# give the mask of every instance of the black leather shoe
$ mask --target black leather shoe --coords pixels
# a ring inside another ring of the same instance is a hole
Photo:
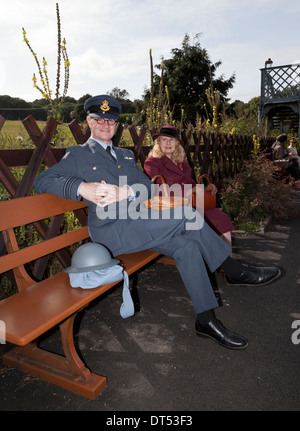
[[[232,286],[240,285],[241,286],[260,286],[268,284],[272,282],[280,276],[281,272],[279,268],[275,267],[257,267],[248,265],[243,265],[243,270],[242,274],[239,278],[235,279],[231,278],[228,276],[225,277],[227,283]]]
[[[205,324],[201,323],[196,319],[195,329],[197,334],[198,335],[205,338],[209,337],[221,345],[227,348],[234,349],[238,350],[246,348],[248,346],[248,342],[245,338],[234,333],[226,329],[220,321],[216,319],[213,319],[206,323]]]

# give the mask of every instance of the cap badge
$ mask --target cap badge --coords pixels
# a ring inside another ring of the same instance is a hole
[[[105,99],[102,103],[102,105],[100,105],[100,109],[105,112],[109,111],[110,109],[110,107],[108,101]]]

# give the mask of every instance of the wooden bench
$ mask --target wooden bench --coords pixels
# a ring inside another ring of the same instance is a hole
[[[5,364],[92,399],[96,398],[106,386],[107,378],[93,373],[84,365],[75,348],[73,334],[73,324],[77,313],[95,299],[120,282],[116,282],[91,289],[72,288],[69,283],[69,276],[64,271],[38,282],[31,277],[26,270],[24,265],[53,253],[58,253],[70,245],[89,239],[88,227],[84,226],[48,239],[46,234],[44,241],[19,249],[14,231],[16,227],[33,223],[37,224],[44,220],[62,215],[68,212],[81,210],[86,207],[85,203],[58,198],[49,194],[33,195],[0,202],[0,230],[3,234],[5,241],[7,253],[0,257],[0,274],[12,270],[18,287],[18,292],[0,302],[0,321],[4,322],[6,342],[17,345],[3,355],[2,359]],[[141,252],[118,256],[129,275],[133,274],[148,263],[157,258],[159,254],[149,250]],[[59,324],[64,356],[41,349],[38,344],[38,338]]]

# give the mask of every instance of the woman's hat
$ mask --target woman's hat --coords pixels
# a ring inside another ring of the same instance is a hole
[[[152,135],[152,138],[154,142],[159,136],[163,136],[170,137],[177,139],[182,145],[184,144],[182,140],[180,139],[178,130],[176,127],[165,125],[167,126],[162,127],[159,132]]]
[[[287,141],[287,136],[284,132],[283,134],[281,134],[276,138],[278,142],[279,141],[281,143],[285,143],[283,142]]]

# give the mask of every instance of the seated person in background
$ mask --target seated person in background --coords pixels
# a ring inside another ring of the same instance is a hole
[[[295,153],[290,151],[286,148],[287,140],[287,134],[282,134],[277,137],[273,150],[273,154],[272,161],[279,160],[289,160],[289,165],[288,170],[292,176],[296,181],[300,181],[300,160],[299,156],[294,154]]]
[[[182,146],[182,141],[180,140],[178,131],[175,127],[169,126],[165,126],[160,129],[160,132],[153,135],[154,146],[144,164],[144,170],[151,180],[155,175],[161,175],[164,177],[166,184],[170,187],[175,184],[179,184],[184,192],[184,184],[190,184],[194,187],[196,184],[191,175],[191,169],[186,159],[184,150]],[[231,246],[231,232],[235,229],[229,218],[224,212],[217,208],[204,211],[204,216],[205,220],[215,232],[223,238],[227,244]],[[213,184],[209,184],[205,190],[210,190],[212,194],[217,194],[217,187]],[[156,183],[161,184],[161,180],[158,178]]]
[[[291,138],[290,140],[290,144],[287,148],[287,151],[289,155],[298,156],[298,152],[296,148],[296,138]]]
[[[286,158],[288,153],[287,152],[286,146],[287,142],[287,135],[284,133],[277,137],[273,147],[273,151],[272,160],[282,160]]]

